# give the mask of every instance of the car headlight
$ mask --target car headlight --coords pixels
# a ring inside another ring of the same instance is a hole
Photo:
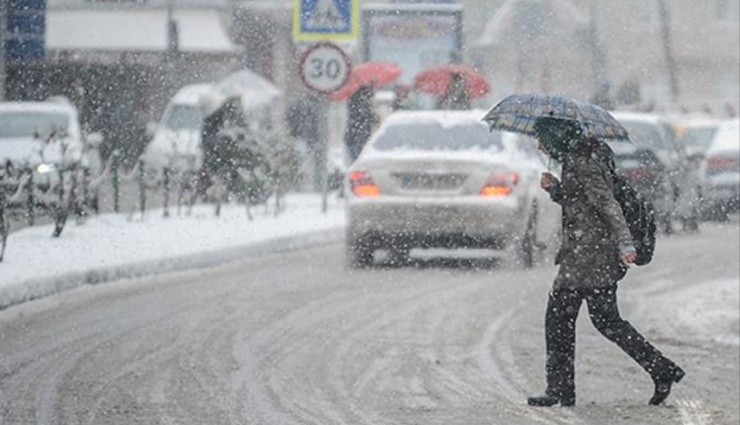
[[[39,164],[36,168],[37,173],[41,174],[45,174],[50,173],[56,170],[56,168],[54,164],[50,164],[42,163],[43,164]]]

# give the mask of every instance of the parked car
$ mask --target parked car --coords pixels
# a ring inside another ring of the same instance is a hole
[[[675,138],[675,134],[669,121],[658,115],[628,112],[614,112],[613,114],[628,131],[631,143],[614,142],[609,144],[614,151],[617,170],[631,183],[640,194],[650,200],[655,205],[658,227],[667,233],[673,232],[672,221],[676,218],[698,221],[698,212],[689,209],[680,211],[676,209],[683,195],[688,200],[697,198],[696,188],[698,183],[692,181],[687,158],[685,153]]]
[[[700,173],[700,168],[718,128],[722,120],[705,117],[688,117],[676,120],[674,126],[679,146],[686,154],[687,163],[686,180],[682,187],[681,195],[678,200],[676,210],[686,229],[691,230],[698,230],[698,224],[703,215],[701,203],[702,194],[704,190]],[[688,210],[690,214],[685,214]]]
[[[736,119],[724,123],[720,125],[707,152],[706,157],[701,167],[702,187],[702,204],[711,218],[725,219],[730,212],[737,211],[740,205],[740,121]]]
[[[90,162],[81,131],[76,108],[67,101],[56,100],[44,102],[0,102],[0,164],[10,160],[17,167],[30,167],[34,172],[34,183],[47,188],[59,179],[59,172],[77,166],[88,167]]]
[[[675,127],[677,136],[680,143],[685,147],[687,155],[690,157],[697,155],[705,155],[711,144],[718,128],[722,121],[717,119],[705,118],[689,118],[677,122]]]
[[[208,91],[212,86],[208,84],[196,84],[182,87],[169,102],[161,119],[154,130],[152,140],[147,146],[141,157],[151,175],[158,175],[164,167],[179,170],[195,170],[201,166],[202,156],[200,144],[203,117],[199,103],[201,95]]]
[[[516,252],[524,266],[531,266],[537,247],[547,244],[556,234],[558,216],[554,205],[538,187],[540,172],[546,167],[533,140],[522,140],[518,135],[490,131],[480,119],[486,111],[407,111],[390,114],[367,144],[358,159],[349,169],[346,181],[346,206],[347,220],[346,241],[349,263],[356,268],[372,264],[375,250],[388,250],[393,262],[406,263],[411,248],[453,248],[462,247],[496,249],[510,248]]]

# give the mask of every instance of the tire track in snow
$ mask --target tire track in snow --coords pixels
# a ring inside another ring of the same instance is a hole
[[[502,314],[488,326],[480,343],[478,351],[479,362],[483,371],[491,376],[509,402],[516,406],[523,416],[543,424],[581,424],[583,423],[569,408],[538,408],[525,405],[526,395],[522,389],[523,375],[519,370],[511,349],[511,340],[521,335],[513,335],[511,324],[517,313],[521,314],[522,309],[511,309]],[[507,369],[514,372],[506,372]]]

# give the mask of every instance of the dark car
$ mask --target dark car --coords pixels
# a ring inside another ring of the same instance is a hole
[[[688,212],[680,214],[676,211],[683,189],[687,186],[689,168],[686,156],[675,139],[675,135],[669,122],[658,115],[624,112],[615,112],[614,115],[628,131],[631,143],[609,143],[614,151],[617,170],[633,185],[638,192],[654,204],[656,211],[656,220],[659,228],[667,233],[672,232],[672,220],[680,215],[697,215],[697,213]],[[685,196],[691,196],[690,191],[686,190]]]

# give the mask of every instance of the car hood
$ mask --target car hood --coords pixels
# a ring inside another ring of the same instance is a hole
[[[149,168],[158,169],[167,166],[174,166],[180,169],[180,165],[176,164],[180,161],[187,163],[194,161],[193,165],[198,166],[198,161],[202,154],[200,148],[201,140],[200,131],[192,130],[186,130],[174,131],[165,129],[157,131],[153,139],[143,153],[142,158],[145,163]]]
[[[200,131],[192,130],[181,130],[177,131],[167,130],[159,130],[146,150],[165,155],[200,155]]]

